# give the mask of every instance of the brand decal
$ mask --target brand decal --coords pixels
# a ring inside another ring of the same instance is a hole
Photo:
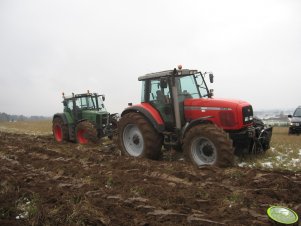
[[[207,107],[191,106],[185,106],[185,110],[199,110],[203,112],[211,110],[212,111],[228,111],[232,110],[231,108],[219,107]]]

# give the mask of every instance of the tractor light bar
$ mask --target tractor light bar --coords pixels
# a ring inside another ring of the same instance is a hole
[[[195,70],[190,70],[185,69],[177,71],[178,75],[188,75],[189,74],[190,75],[195,74],[199,71]]]

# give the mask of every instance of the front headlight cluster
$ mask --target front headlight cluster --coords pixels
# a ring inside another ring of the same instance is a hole
[[[299,126],[301,124],[298,122],[291,122],[290,125],[293,126]]]
[[[250,117],[246,116],[244,119],[245,122],[248,122],[253,120],[253,116],[248,116]]]

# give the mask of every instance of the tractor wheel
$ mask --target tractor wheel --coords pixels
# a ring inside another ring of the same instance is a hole
[[[99,141],[98,135],[97,134],[97,130],[93,124],[91,122],[87,121],[83,121],[79,123],[78,124],[76,127],[76,132],[75,130],[76,136],[76,141],[81,144],[96,143]]]
[[[123,153],[129,156],[138,157],[143,157],[151,159],[157,159],[161,156],[162,140],[162,136],[158,133],[155,130],[150,124],[143,116],[138,113],[128,113],[121,118],[118,124],[118,130],[119,146]]]
[[[57,117],[53,120],[52,132],[53,130],[53,135],[56,141],[60,143],[64,141],[68,141],[69,139],[69,137],[68,126],[64,124],[63,120],[61,118]]]
[[[232,141],[230,140],[229,135],[220,128],[213,124],[201,124],[203,125],[198,125],[190,129],[185,135],[183,142],[183,146],[184,154],[187,160],[192,162],[194,165],[198,166],[211,165],[220,167],[224,167],[233,165],[234,159],[234,150],[232,145]]]

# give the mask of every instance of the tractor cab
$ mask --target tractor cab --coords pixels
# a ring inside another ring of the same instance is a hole
[[[203,74],[195,70],[182,69],[180,65],[178,69],[148,74],[137,79],[142,82],[142,103],[149,103],[159,112],[165,124],[167,130],[172,131],[177,127],[179,129],[186,123],[184,111],[184,101],[187,99],[191,99],[210,98],[213,96],[212,91],[208,89],[207,85],[204,78],[207,73]],[[213,76],[210,72],[210,81],[213,82]]]
[[[66,110],[72,110],[75,108],[83,110],[85,109],[96,110],[104,110],[105,112],[105,109],[103,101],[105,100],[104,95],[99,95],[95,93],[89,93],[89,90],[87,93],[83,94],[73,94],[72,97],[65,97],[64,93],[63,96],[64,100],[63,103]]]

